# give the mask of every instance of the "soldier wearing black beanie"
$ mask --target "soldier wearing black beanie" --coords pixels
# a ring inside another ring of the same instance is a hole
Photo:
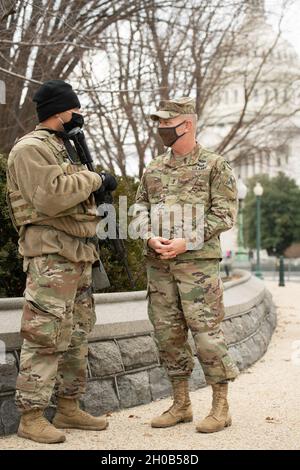
[[[88,335],[96,321],[95,307],[92,295],[92,265],[100,265],[98,252],[95,244],[97,227],[99,220],[94,194],[101,186],[103,191],[112,191],[116,186],[116,180],[112,175],[90,171],[85,165],[73,164],[65,146],[67,131],[83,125],[83,116],[79,113],[80,101],[70,85],[61,80],[51,80],[44,83],[36,92],[33,99],[36,104],[40,123],[30,132],[18,140],[9,154],[7,176],[7,199],[12,220],[19,234],[19,250],[24,259],[23,267],[27,275],[21,333],[23,340],[18,380],[16,386],[16,404],[21,414],[18,433],[20,437],[43,443],[52,444],[66,441],[65,428],[99,431],[106,429],[108,423],[105,417],[96,417],[80,409],[79,400],[85,391],[86,381]],[[53,392],[57,395],[57,406],[53,424],[44,415],[44,411],[49,405]]]
[[[48,118],[58,113],[66,111],[75,108],[80,108],[81,106],[80,102],[76,94],[73,90],[71,85],[62,80],[55,79],[57,80],[50,80],[43,83],[33,96],[33,100],[36,104],[36,108],[38,116],[39,122],[43,122]]]

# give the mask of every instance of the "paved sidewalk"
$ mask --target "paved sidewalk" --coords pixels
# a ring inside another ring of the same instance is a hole
[[[112,414],[109,418],[109,428],[105,431],[97,433],[72,430],[66,431],[67,440],[64,444],[51,445],[39,444],[13,436],[0,438],[0,449],[105,449],[109,450],[140,449],[182,449],[186,450],[205,449],[300,449],[300,351],[297,355],[295,340],[300,344],[300,299],[299,284],[294,282],[287,283],[286,287],[278,287],[277,281],[266,281],[267,286],[273,294],[275,302],[278,307],[278,326],[265,356],[253,366],[241,375],[230,387],[230,400],[233,423],[232,427],[218,433],[208,435],[195,433],[195,422],[204,417],[210,406],[211,394],[209,387],[191,393],[195,420],[194,423],[181,424],[175,427],[166,429],[152,429],[149,425],[152,416],[159,414],[171,405],[171,400],[167,399]]]

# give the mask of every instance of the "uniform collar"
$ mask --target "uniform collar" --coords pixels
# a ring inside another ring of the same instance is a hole
[[[56,135],[54,130],[45,126],[41,124],[36,125],[34,132],[35,131],[40,131],[40,135],[47,136],[50,134],[58,143],[62,144],[62,141],[60,137]]]
[[[45,130],[43,131],[48,132],[52,133],[53,131],[52,129],[47,127],[47,126],[40,124],[38,124],[37,126],[36,124],[35,131],[38,130]]]
[[[192,151],[184,155],[174,155],[172,151],[172,150],[168,152],[166,160],[166,165],[173,168],[176,168],[188,165],[193,165],[198,160],[199,154],[201,151],[201,147],[198,142],[197,142],[195,146],[192,150]]]

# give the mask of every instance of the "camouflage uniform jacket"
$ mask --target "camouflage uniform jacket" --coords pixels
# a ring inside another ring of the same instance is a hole
[[[201,147],[197,144],[191,152],[184,156],[178,156],[169,151],[152,160],[146,169],[137,192],[136,202],[145,206],[150,215],[150,205],[162,203],[169,204],[203,204],[204,214],[204,245],[198,250],[190,250],[178,256],[177,259],[212,258],[222,258],[219,235],[233,226],[237,210],[237,196],[236,181],[230,166],[222,156]],[[147,246],[144,255],[156,257],[155,252]]]
[[[96,214],[96,206],[92,192],[99,188],[102,180],[98,174],[88,171],[84,165],[78,164],[71,164],[64,146],[56,136],[39,125],[34,131],[21,138],[12,149],[8,159],[7,182],[7,200],[12,220],[19,233],[19,252],[25,259],[46,254],[57,253],[74,262],[95,262],[98,258],[97,251],[93,243],[85,243],[77,238],[94,236],[99,218]]]

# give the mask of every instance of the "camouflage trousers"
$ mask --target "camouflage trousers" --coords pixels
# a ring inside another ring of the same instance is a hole
[[[95,310],[91,287],[92,280],[91,269],[91,263],[80,262],[74,263],[56,254],[49,254],[31,258],[29,264],[27,274],[26,288],[24,292],[25,300],[21,325],[21,335],[24,339],[20,360],[20,370],[16,387],[16,405],[22,411],[32,409],[44,409],[49,403],[54,389],[58,396],[78,398],[85,392],[88,348],[87,336],[95,324]]]
[[[234,379],[238,374],[238,369],[230,356],[221,327],[221,322],[225,314],[223,300],[223,286],[219,271],[219,259],[169,260],[154,260],[147,258],[148,292],[148,310],[149,318],[154,328],[155,338],[162,363],[165,367],[170,378],[181,378],[190,376],[194,366],[192,350],[188,342],[188,330],[190,330],[195,344],[196,353],[204,372],[207,384],[212,384]]]

